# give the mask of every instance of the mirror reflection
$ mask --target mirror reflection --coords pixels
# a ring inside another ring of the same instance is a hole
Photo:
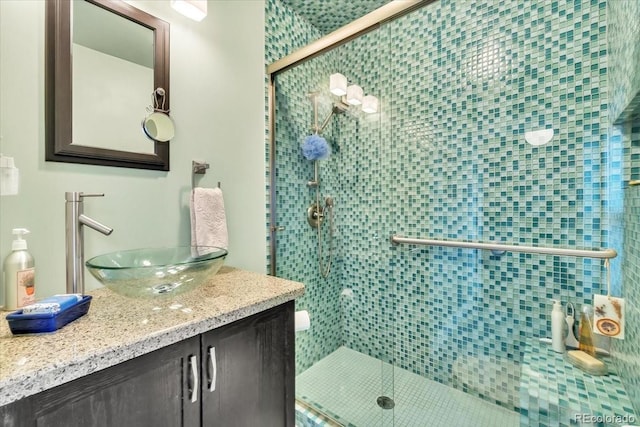
[[[73,24],[72,45],[72,126],[73,144],[133,152],[154,153],[155,147],[140,130],[139,118],[144,112],[154,88],[154,35],[152,30],[86,1],[74,1],[72,13]]]

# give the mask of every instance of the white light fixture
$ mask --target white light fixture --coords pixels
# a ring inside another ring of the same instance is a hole
[[[343,96],[347,94],[347,78],[343,75],[339,73],[335,73],[330,76],[330,92],[337,96]]]
[[[334,104],[334,108],[338,108],[342,112],[350,108],[349,106],[361,106],[363,112],[370,114],[379,112],[379,102],[378,98],[372,95],[365,96],[362,87],[356,84],[348,85],[348,80],[342,73],[333,73],[329,79],[329,88],[331,93],[342,98],[339,102]]]
[[[366,95],[368,96],[364,96],[362,103],[362,111],[369,114],[378,112],[378,101],[377,97],[370,95]]]
[[[354,84],[347,87],[346,102],[352,105],[358,105],[362,104],[363,96],[363,89],[359,86]]]
[[[171,0],[171,6],[177,11],[187,17],[196,21],[202,21],[206,17],[207,13],[207,0]]]

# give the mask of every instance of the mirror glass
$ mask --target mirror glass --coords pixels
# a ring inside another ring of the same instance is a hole
[[[145,109],[150,105],[154,88],[154,35],[152,30],[86,1],[73,1],[72,50],[72,126],[73,144],[134,152],[154,153],[154,144],[140,130],[140,118],[146,114]]]
[[[140,120],[153,112],[154,92],[156,88],[164,88],[163,109],[169,111],[169,24],[122,1],[106,0],[47,0],[45,30],[46,35],[45,96],[45,160],[77,163],[169,171],[169,143],[158,141],[170,134],[165,131],[156,139],[150,140],[141,127]]]

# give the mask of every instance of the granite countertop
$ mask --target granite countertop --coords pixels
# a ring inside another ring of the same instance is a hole
[[[613,361],[609,358],[603,358],[609,369],[609,374],[604,376],[594,376],[582,371],[563,359],[563,355],[554,352],[548,344],[532,341],[526,346],[521,369],[520,390],[521,426],[551,425],[556,426],[589,425],[613,426],[637,423],[639,420],[627,395],[623,383],[614,370]]]
[[[3,315],[0,324],[0,406],[139,356],[292,300],[304,294],[304,286],[300,283],[224,266],[208,283],[190,292],[172,297],[147,300],[126,298],[104,288],[88,292],[93,297],[89,312],[84,316],[53,333],[28,335],[13,335]]]

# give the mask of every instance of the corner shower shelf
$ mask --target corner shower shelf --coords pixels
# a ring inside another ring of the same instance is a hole
[[[544,425],[564,426],[583,425],[590,425],[588,420],[600,425],[592,420],[607,420],[602,425],[634,424],[638,419],[620,377],[615,373],[610,372],[615,368],[612,360],[606,360],[610,373],[605,376],[592,376],[580,370],[564,360],[562,355],[553,351],[550,346],[533,339],[525,346],[521,368],[520,389],[520,399],[521,427]]]

